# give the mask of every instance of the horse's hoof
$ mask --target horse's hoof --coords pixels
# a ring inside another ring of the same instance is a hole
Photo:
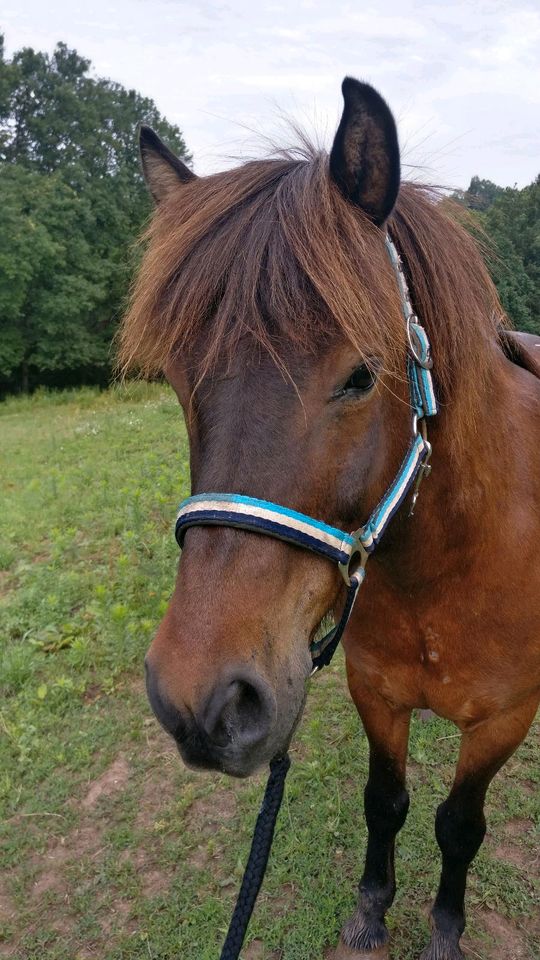
[[[464,956],[458,944],[455,940],[448,940],[439,933],[435,931],[429,944],[424,950],[420,956],[420,960],[465,960]]]
[[[331,954],[329,960],[389,960],[388,944],[384,944],[371,950],[356,950],[348,946],[341,939],[335,952]]]

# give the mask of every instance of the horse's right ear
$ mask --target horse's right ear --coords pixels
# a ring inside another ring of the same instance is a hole
[[[330,156],[330,173],[345,199],[357,206],[377,225],[382,225],[393,209],[399,191],[400,177],[400,157],[396,127],[391,111],[381,96],[368,84],[346,77],[341,86],[345,104]]]
[[[139,143],[142,166],[144,177],[151,194],[156,203],[161,202],[181,184],[195,179],[195,174],[188,168],[186,164],[171,151],[151,128],[142,124],[139,129]]]

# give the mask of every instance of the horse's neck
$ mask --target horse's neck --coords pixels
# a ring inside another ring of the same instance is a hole
[[[491,554],[493,564],[503,559],[505,538],[515,521],[516,497],[521,498],[527,483],[519,453],[536,445],[533,417],[524,416],[524,399],[520,373],[501,358],[500,368],[494,370],[493,382],[484,408],[478,412],[460,454],[456,454],[451,432],[451,407],[442,411],[437,422],[430,423],[430,438],[433,444],[432,473],[422,484],[414,515],[408,518],[405,504],[394,529],[383,562],[400,584],[418,582],[418,578],[427,581],[451,571],[468,569],[477,559],[486,562],[486,555]]]

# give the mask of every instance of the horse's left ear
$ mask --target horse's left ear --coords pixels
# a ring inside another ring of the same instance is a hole
[[[343,82],[344,109],[330,155],[330,171],[333,179],[346,199],[361,208],[375,224],[381,225],[391,213],[399,191],[400,175],[400,158],[396,126],[392,113],[383,98],[369,85],[348,77]]]
[[[195,175],[180,158],[175,155],[152,129],[144,124],[139,126],[139,146],[144,177],[148,187],[156,203],[163,201],[182,184],[195,179]]]

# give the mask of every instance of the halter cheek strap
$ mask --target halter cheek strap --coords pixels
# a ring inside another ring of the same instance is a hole
[[[275,503],[237,494],[219,493],[203,493],[188,498],[180,504],[176,522],[176,538],[181,548],[188,527],[205,525],[233,527],[271,536],[311,551],[337,563],[347,586],[347,594],[343,613],[336,627],[320,640],[311,645],[314,673],[329,663],[350,617],[359,588],[364,579],[367,560],[379,542],[392,518],[411,490],[413,494],[409,512],[412,516],[421,480],[430,473],[431,446],[427,439],[426,418],[435,415],[438,409],[431,372],[432,365],[429,338],[413,312],[400,258],[392,240],[387,235],[386,246],[398,283],[408,342],[407,370],[412,416],[411,438],[406,453],[394,479],[364,525],[350,534],[316,519]]]

